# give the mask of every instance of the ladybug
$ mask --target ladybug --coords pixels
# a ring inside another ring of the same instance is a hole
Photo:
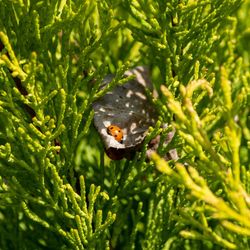
[[[115,138],[115,140],[121,143],[122,143],[123,136],[123,132],[121,128],[115,125],[111,125],[107,127],[107,133]]]

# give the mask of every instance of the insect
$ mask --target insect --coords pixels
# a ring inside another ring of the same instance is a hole
[[[111,125],[107,127],[107,133],[115,138],[115,140],[121,143],[122,143],[123,136],[123,132],[121,128],[115,125]]]

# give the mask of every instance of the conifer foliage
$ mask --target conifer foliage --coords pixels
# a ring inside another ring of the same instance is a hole
[[[202,0],[198,1],[190,0],[79,0],[15,1],[1,0],[0,6],[0,249],[151,249],[250,249],[250,93],[249,0]],[[94,113],[93,104],[114,88],[125,85],[133,76],[126,77],[124,73],[140,65],[147,66],[154,90],[146,89],[147,98],[157,113],[155,124],[149,128],[140,149],[134,151],[131,157],[117,161],[109,159],[104,152],[104,144],[93,124]],[[158,138],[158,146],[149,156],[148,151],[154,138]],[[102,89],[103,80],[111,73],[113,80]],[[178,158],[168,157],[171,150],[176,150]],[[173,130],[175,134],[171,141],[167,138]]]

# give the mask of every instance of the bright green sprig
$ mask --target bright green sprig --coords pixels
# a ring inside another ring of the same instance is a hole
[[[73,246],[75,246],[75,242],[74,239],[71,234],[67,232],[60,228],[57,229],[58,234],[59,234],[65,239]]]
[[[44,134],[35,126],[33,126],[35,125],[31,123],[30,122],[29,127],[33,133],[35,135],[39,138],[43,140],[45,140],[47,138],[45,134]]]
[[[69,196],[75,211],[82,217],[86,218],[88,217],[87,214],[82,211],[77,201],[77,196],[78,196],[73,190],[71,186],[72,185],[67,184],[69,185],[66,185],[68,193]]]
[[[161,126],[163,125],[161,120],[158,120],[154,126],[154,128],[150,126],[148,130],[146,138],[144,139],[143,148],[142,152],[146,153],[146,148],[150,141],[154,138],[156,138],[157,135],[161,134],[162,130]]]
[[[66,128],[64,124],[61,124],[55,131],[54,133],[50,135],[49,140],[51,141],[59,137],[59,136]]]
[[[6,159],[10,159],[11,155],[11,145],[8,143],[4,144],[6,145],[0,145],[0,157]]]
[[[72,237],[73,238],[74,238],[76,245],[76,247],[75,245],[76,249],[83,250],[84,248],[81,241],[81,238],[80,238],[78,230],[74,229],[71,228],[70,233]]]
[[[132,16],[137,20],[140,25],[140,29],[146,33],[153,34],[151,35],[156,36],[159,31],[160,30],[155,29],[155,27],[160,28],[158,23],[157,23],[156,19],[152,20],[153,19],[145,20],[145,16],[146,17],[144,13],[143,14],[138,10],[139,6],[138,5],[138,9],[134,4],[130,5],[130,8]]]
[[[27,143],[27,145],[32,152],[41,151],[43,148],[40,143],[29,135],[24,128],[20,127],[17,130],[19,134]]]
[[[133,75],[123,78],[122,77],[124,73],[127,69],[128,65],[124,65],[123,67],[119,69],[117,73],[110,83],[104,88],[99,91],[94,95],[93,100],[94,101],[98,99],[104,95],[109,91],[113,89],[115,86],[119,86],[122,85],[131,80],[134,79],[134,75]]]
[[[249,237],[250,235],[250,229],[248,228],[244,228],[246,227],[239,226],[236,224],[229,221],[225,221],[227,220],[223,221],[222,220],[222,224],[225,228],[229,229],[229,230],[241,235],[244,235]]]
[[[241,136],[240,128],[239,128],[234,120],[232,109],[233,105],[232,106],[231,92],[232,94],[231,86],[230,81],[229,83],[228,77],[224,68],[222,68],[221,71],[221,86],[223,91],[225,102],[225,107],[227,110],[226,114],[228,119],[228,126],[225,127],[225,132],[228,137],[230,145],[230,147],[232,151],[232,167],[234,175],[235,182],[239,184],[240,178],[240,169],[239,150],[241,142],[240,141],[241,139],[240,134]]]
[[[78,230],[79,236],[84,245],[87,245],[88,243],[86,236],[87,231],[86,224],[83,223],[80,216],[78,215],[77,214],[75,218]]]
[[[78,136],[78,140],[81,140],[87,133],[89,131],[89,127],[90,127],[92,121],[93,121],[94,116],[94,112],[92,109],[91,112],[90,112],[87,120],[83,129],[79,134]]]
[[[107,217],[103,224],[98,227],[100,228],[97,228],[92,236],[92,240],[94,240],[94,241],[98,239],[98,237],[102,231],[103,232],[106,229],[112,224],[113,224],[116,218],[116,214],[111,214],[113,213],[109,211],[107,215]],[[100,214],[99,215],[100,217]]]
[[[249,220],[246,220],[246,217],[249,217],[249,210],[246,205],[246,201],[242,195],[237,194],[237,199],[235,196],[239,203],[234,204],[239,207],[239,211],[235,210],[228,205],[224,200],[220,198],[215,196],[211,190],[210,190],[205,181],[199,174],[195,168],[189,167],[188,170],[180,163],[175,163],[175,165],[177,172],[171,169],[167,162],[155,154],[153,154],[152,158],[156,164],[157,169],[161,172],[167,175],[172,177],[171,180],[176,180],[184,185],[190,190],[192,195],[201,200],[207,203],[213,212],[213,217],[219,219],[225,219],[234,220],[241,223],[242,227],[242,232],[249,230],[250,226]],[[234,230],[239,232],[241,231],[236,229]]]
[[[205,236],[201,234],[196,231],[190,230],[191,231],[183,230],[180,233],[181,236],[187,239],[204,240],[205,240],[209,237],[210,239],[215,241],[220,245],[223,247],[226,247],[228,249],[237,249],[237,246],[222,238],[216,234],[209,233]]]
[[[98,49],[98,47],[102,45],[102,43],[103,43],[107,42],[109,38],[113,36],[116,32],[124,26],[125,22],[121,22],[116,25],[117,26],[111,27],[102,34],[101,37],[92,43],[88,45],[82,50],[80,55],[79,56],[79,66],[81,66],[83,67],[85,63],[84,63],[86,59],[87,58],[91,57],[91,54]]]
[[[95,227],[98,231],[102,223],[102,216],[103,218],[102,210],[98,210],[95,217]]]
[[[7,51],[10,58],[10,61],[9,58],[5,54],[1,56],[1,61],[5,63],[8,68],[14,73],[11,74],[15,77],[19,76],[21,80],[25,80],[26,79],[26,75],[21,68],[14,52],[11,45],[7,35],[2,32],[0,32],[0,39],[4,45]]]
[[[65,233],[81,248],[87,246],[88,244],[93,245],[98,236],[106,230],[115,220],[116,216],[110,212],[108,212],[107,217],[102,224],[102,210],[97,210],[96,215],[94,206],[96,202],[96,200],[100,194],[100,187],[96,187],[92,184],[89,192],[88,197],[89,203],[87,207],[86,198],[85,185],[83,176],[80,177],[81,196],[75,193],[71,186],[68,183],[65,187],[66,192],[73,206],[73,208],[76,213],[76,215],[72,217],[72,214],[64,215],[76,221],[77,229],[71,228],[70,232]],[[58,190],[57,193],[60,197],[63,191],[59,192],[63,185],[56,171],[54,166],[52,169],[54,173],[56,188]],[[93,218],[95,222],[92,227]],[[93,216],[95,213],[96,216],[95,219]]]
[[[0,32],[0,38],[5,47],[8,52],[10,59],[14,65],[18,65],[18,61],[13,50],[7,35],[2,32]]]
[[[66,200],[65,194],[63,188],[62,189],[63,183],[63,182],[60,177],[57,171],[56,172],[56,167],[52,164],[50,162],[48,158],[44,160],[46,161],[46,165],[47,166],[51,169],[51,170],[53,181],[53,194],[55,198],[55,200],[59,200],[57,199],[61,196],[62,197],[62,201]],[[63,203],[65,210],[67,207],[66,203],[64,201]]]
[[[57,126],[60,126],[62,124],[65,113],[66,107],[66,94],[64,89],[61,89],[60,92],[60,99],[61,97],[60,106],[60,111],[57,121]]]
[[[90,186],[90,190],[88,195],[89,203],[88,207],[88,211],[90,222],[91,223],[93,219],[94,205],[98,195],[99,195],[100,191],[100,185],[99,187],[95,187],[93,184]]]
[[[25,212],[26,216],[32,220],[40,224],[46,228],[48,228],[49,230],[50,226],[46,221],[45,221],[41,218],[35,214],[30,210],[24,200],[21,204],[24,212]]]
[[[55,90],[51,92],[51,94],[50,92],[48,96],[44,97],[38,105],[42,107],[44,106],[58,94],[58,92],[59,91]]]
[[[83,211],[87,214],[87,207],[86,198],[86,194],[85,181],[84,176],[80,176],[80,184],[81,196],[82,204],[81,206]]]
[[[215,173],[219,174],[218,167],[222,169],[224,168],[224,166],[214,150],[210,142],[206,131],[202,128],[202,124],[200,119],[192,104],[191,98],[194,90],[198,88],[203,87],[209,91],[209,93],[212,93],[212,89],[204,79],[199,81],[194,81],[185,88],[184,86],[181,86],[181,92],[184,98],[183,108],[178,101],[176,101],[172,94],[166,87],[162,86],[161,88],[168,101],[168,105],[169,109],[173,112],[180,121],[179,123],[175,123],[175,125],[179,129],[181,134],[194,149],[194,150],[198,152],[201,159],[206,160],[208,163],[209,161],[208,157],[203,153],[203,149],[207,150],[211,155],[217,164],[218,168],[213,165]],[[189,130],[189,134],[185,133]]]

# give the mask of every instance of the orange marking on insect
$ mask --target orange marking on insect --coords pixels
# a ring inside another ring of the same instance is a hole
[[[107,133],[115,138],[115,140],[121,143],[122,143],[123,136],[123,132],[121,128],[115,125],[111,125],[107,127]]]

